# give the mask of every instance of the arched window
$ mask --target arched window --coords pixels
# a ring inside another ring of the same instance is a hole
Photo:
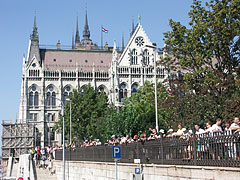
[[[146,48],[143,53],[143,64],[145,65],[149,65],[150,61],[149,52]]]
[[[87,86],[88,85],[83,85],[80,89],[81,95],[84,95],[84,90]]]
[[[135,82],[132,86],[131,91],[132,93],[136,93],[138,88],[138,86]]]
[[[52,92],[52,106],[56,106],[56,96],[55,92]]]
[[[131,64],[138,64],[137,50],[135,49],[133,49],[131,53]]]
[[[72,94],[72,88],[70,86],[66,86],[64,89],[63,96],[64,105],[66,103],[66,99],[68,99]]]
[[[51,104],[50,99],[51,101],[50,96],[51,96],[50,92],[47,92],[47,106],[50,106]]]
[[[105,95],[107,90],[107,89],[104,85],[100,85],[98,88],[98,93],[100,94],[102,91]]]
[[[32,85],[32,86],[29,93],[29,106],[38,106],[39,104],[39,95],[37,91],[37,89],[35,85]]]
[[[38,92],[35,92],[34,99],[34,106],[38,106],[39,104],[38,105],[39,101],[39,97]]]
[[[29,106],[33,106],[33,92],[30,92],[29,95]]]
[[[56,106],[56,93],[54,92],[54,88],[51,84],[47,89],[46,98],[46,105],[49,106]]]
[[[127,96],[127,88],[125,83],[123,83],[120,85],[119,94],[119,102],[123,102],[125,96],[126,98]]]

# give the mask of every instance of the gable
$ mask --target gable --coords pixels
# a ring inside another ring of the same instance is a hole
[[[136,28],[134,32],[130,38],[123,52],[120,57],[118,62],[119,66],[126,66],[133,65],[131,61],[132,55],[134,54],[137,58],[137,63],[133,64],[136,66],[142,66],[143,64],[143,54],[144,50],[147,50],[149,54],[150,59],[151,59],[153,53],[153,49],[148,47],[144,47],[147,45],[152,45],[152,43],[144,30],[141,24],[139,23]],[[153,65],[152,59],[148,65]]]
[[[27,70],[32,69],[40,69],[41,67],[38,60],[37,59],[35,55],[30,61],[27,66]]]

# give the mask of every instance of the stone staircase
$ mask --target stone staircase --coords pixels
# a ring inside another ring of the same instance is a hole
[[[37,180],[57,180],[57,178],[56,174],[51,175],[48,169],[44,169],[41,168],[36,170],[37,172]]]
[[[38,168],[36,167],[37,176],[37,180],[57,180],[57,178],[56,174],[55,169],[52,169],[52,173],[53,171],[52,175],[47,167],[46,169],[43,168]],[[46,161],[46,165],[47,164],[50,162]]]

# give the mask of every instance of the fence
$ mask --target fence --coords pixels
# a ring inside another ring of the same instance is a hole
[[[166,164],[183,165],[215,166],[230,167],[240,167],[240,134],[235,134],[233,135],[211,136],[206,137],[192,136],[185,138],[187,139],[177,138],[161,138],[157,140],[147,141],[143,141],[120,145],[122,150],[122,157],[120,162],[125,163],[133,163],[135,159],[140,159],[142,164],[143,163]],[[112,146],[106,145],[108,146],[94,146],[82,148],[73,149],[71,150],[67,149],[65,156],[66,160],[77,161],[84,161],[107,162],[113,162],[112,155]],[[56,153],[56,160],[62,160],[62,150],[58,150]]]

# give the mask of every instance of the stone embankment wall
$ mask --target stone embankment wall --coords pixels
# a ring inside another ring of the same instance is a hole
[[[122,163],[118,163],[118,180],[165,180],[183,180],[187,179],[200,180],[227,180],[225,179],[234,180],[239,180],[240,176],[240,168],[214,167],[187,166],[165,165],[143,164],[144,165]],[[65,179],[72,180],[115,180],[115,163],[91,162],[76,162],[72,161],[70,162],[66,161],[65,168]],[[62,161],[54,161],[53,167],[56,171],[57,179],[60,180],[62,179]],[[141,175],[135,175],[135,168],[137,168],[140,167],[141,171]]]

